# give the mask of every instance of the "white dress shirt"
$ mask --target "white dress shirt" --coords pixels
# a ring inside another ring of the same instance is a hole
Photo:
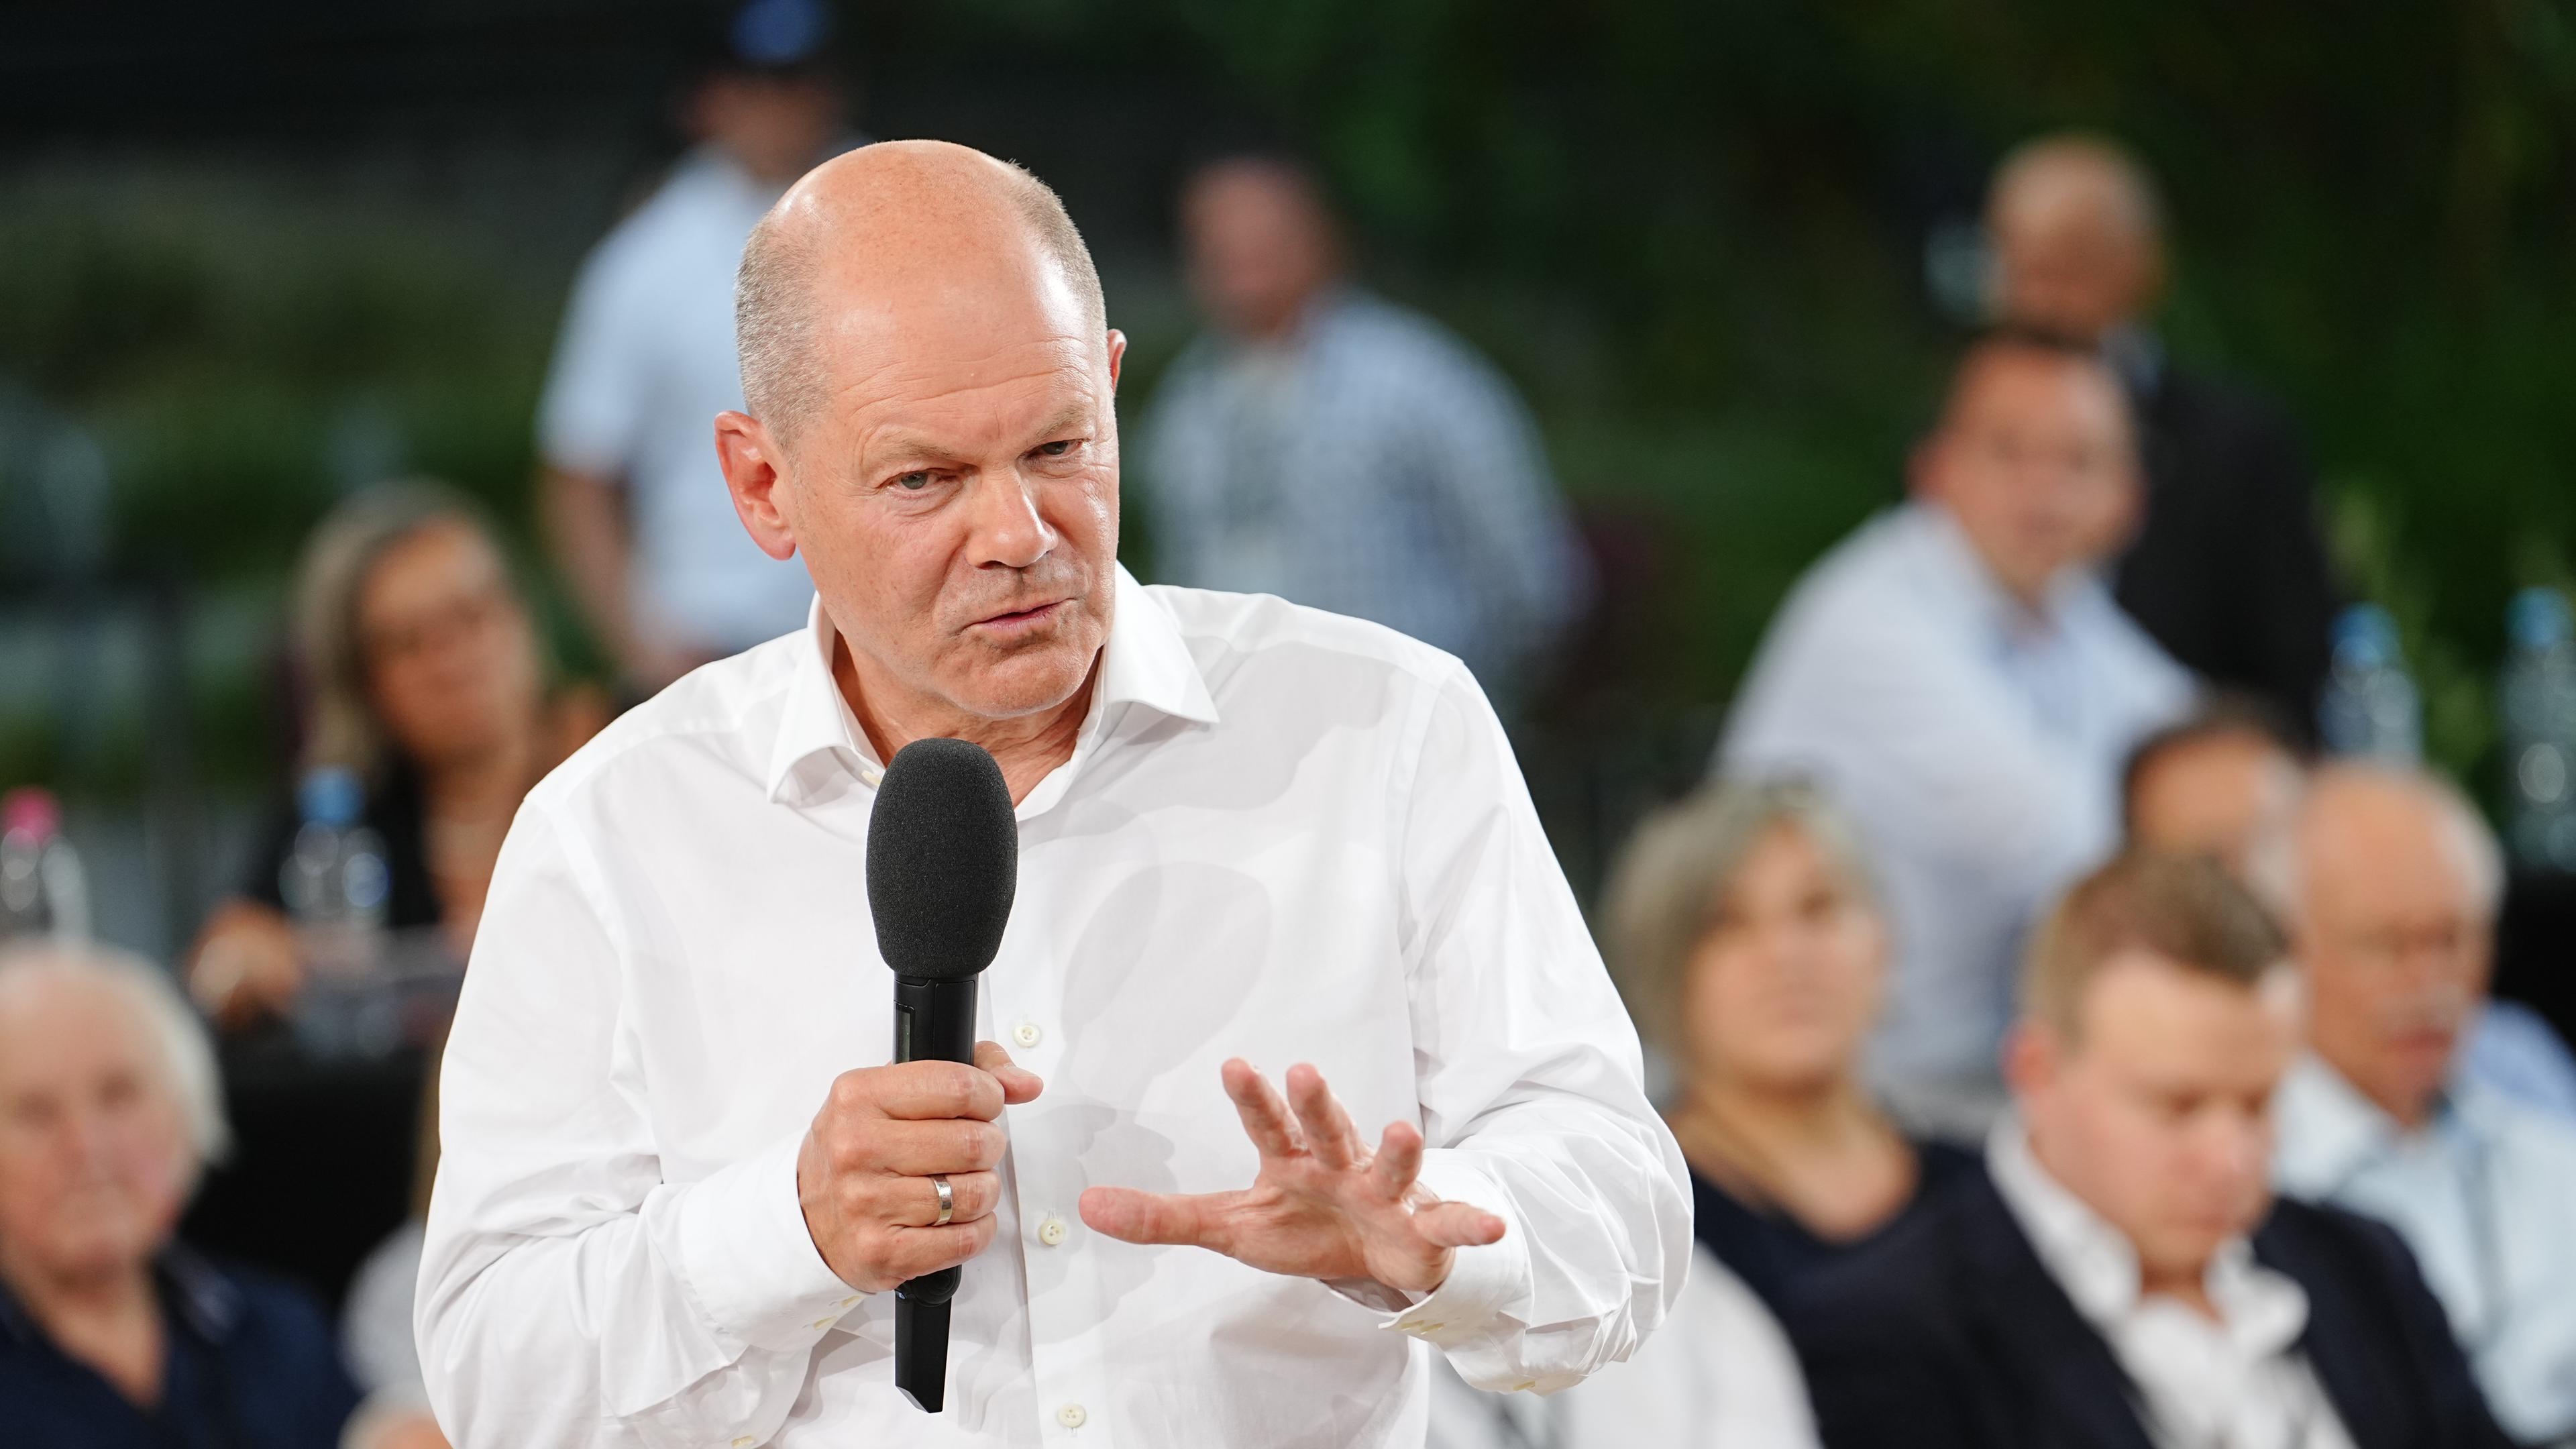
[[[1669,1319],[1634,1356],[1559,1394],[1495,1393],[1474,1389],[1447,1368],[1439,1369],[1433,1392],[1430,1449],[1817,1449],[1817,1434],[1799,1363],[1781,1327],[1758,1297],[1715,1256],[1700,1246],[1694,1251],[1689,1280]]]
[[[2138,1258],[2125,1236],[2050,1175],[2037,1160],[2017,1119],[2006,1117],[1988,1135],[1987,1156],[1991,1178],[2037,1256],[2086,1321],[2101,1333],[2137,1392],[2136,1406],[2149,1437],[2161,1449],[2351,1449],[2351,1438],[2297,1343],[2307,1323],[2308,1297],[2295,1280],[2256,1261],[2242,1237],[2223,1245],[2206,1270],[2204,1285],[2219,1321],[2164,1295],[2142,1296]]]
[[[1378,627],[1261,598],[1139,586],[1120,572],[1114,625],[1074,754],[1021,802],[1018,900],[997,960],[983,976],[979,1028],[1046,1080],[1037,1101],[1008,1109],[997,1242],[968,1265],[954,1311],[947,1412],[925,1417],[891,1386],[892,1297],[847,1289],[818,1256],[797,1206],[796,1148],[837,1072],[889,1060],[892,980],[876,952],[862,881],[876,763],[830,675],[828,622],[696,672],[613,725],[532,792],[502,853],[443,1067],[442,1162],[428,1228],[418,1319],[429,1391],[459,1446],[1335,1446],[1420,1445],[1433,1347],[1483,1386],[1559,1388],[1634,1350],[1680,1291],[1691,1240],[1682,1159],[1641,1090],[1639,1051],[1490,710],[1457,661]],[[1391,1119],[1420,1123],[1431,1190],[1496,1211],[1508,1226],[1499,1244],[1462,1250],[1440,1289],[1392,1318],[1312,1281],[1263,1274],[1206,1250],[1127,1246],[1090,1232],[1075,1205],[1092,1184],[1195,1193],[1248,1187],[1258,1161],[1218,1076],[1236,1054],[1272,1075],[1313,1061],[1370,1137]]]
[[[1735,704],[1718,765],[1730,774],[1806,776],[1833,794],[1866,837],[1896,938],[1890,1003],[1868,1058],[1875,1086],[1918,1129],[1951,1134],[1982,1129],[2002,1103],[1995,1067],[2023,932],[2051,896],[2114,849],[2119,834],[2118,773],[2135,742],[2188,707],[2192,682],[2113,602],[2095,577],[2070,574],[2036,613],[2000,587],[1945,509],[1910,503],[1871,521],[1814,566],[1781,607]]]
[[[585,261],[572,291],[538,413],[539,448],[551,465],[620,482],[626,491],[632,545],[631,604],[649,635],[710,654],[731,653],[797,629],[813,593],[801,562],[770,559],[737,521],[712,441],[715,414],[744,407],[734,331],[734,283],[748,234],[786,188],[758,180],[712,144],[684,156],[661,187],[609,234]]]
[[[2293,1066],[2276,1098],[2275,1180],[2283,1191],[2382,1219],[2398,1230],[2444,1309],[2499,1423],[2521,1443],[2543,1443],[2576,1437],[2576,1130],[2467,1077],[2456,1081],[2429,1127],[2411,1133],[2322,1061],[2310,1057]]]

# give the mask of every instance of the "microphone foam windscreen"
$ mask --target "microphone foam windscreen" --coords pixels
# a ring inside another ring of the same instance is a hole
[[[869,826],[866,861],[867,891],[881,956],[897,974],[944,981],[972,977],[986,968],[998,950],[1015,896],[1017,853],[1016,819],[1007,785],[994,758],[979,745],[955,739],[924,738],[900,749],[882,777]]]

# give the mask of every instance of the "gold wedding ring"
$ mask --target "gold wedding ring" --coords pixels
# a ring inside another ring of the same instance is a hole
[[[944,1175],[932,1174],[929,1179],[937,1193],[938,1211],[932,1227],[948,1225],[953,1219],[955,1203],[954,1193],[950,1183]]]

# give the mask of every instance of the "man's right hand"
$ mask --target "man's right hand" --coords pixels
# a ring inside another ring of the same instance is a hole
[[[999,1192],[998,1167],[1008,1140],[997,1120],[1004,1106],[1029,1102],[1042,1090],[1038,1077],[1013,1065],[1000,1045],[979,1042],[974,1066],[927,1060],[852,1070],[836,1078],[799,1151],[798,1193],[809,1235],[834,1273],[853,1288],[871,1294],[974,1257],[993,1239]],[[934,1175],[946,1176],[954,1199],[950,1223],[935,1227],[939,1207]]]

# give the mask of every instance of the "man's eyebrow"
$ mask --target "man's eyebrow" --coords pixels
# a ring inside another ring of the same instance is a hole
[[[1076,401],[1068,403],[1041,423],[1033,432],[1043,442],[1056,440],[1065,433],[1090,421],[1094,414],[1089,401]]]
[[[932,463],[957,461],[952,452],[927,436],[906,431],[894,431],[883,435],[869,446],[863,456],[865,468],[873,473],[911,463]]]

